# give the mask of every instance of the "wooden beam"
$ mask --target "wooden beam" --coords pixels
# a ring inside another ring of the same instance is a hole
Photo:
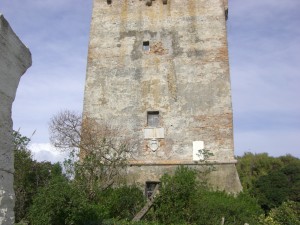
[[[135,216],[132,221],[135,222],[140,221],[146,214],[150,209],[152,206],[154,202],[154,198],[156,197],[156,192],[157,192],[159,188],[159,184],[156,184],[156,185],[155,189],[154,189],[152,194],[145,205]]]

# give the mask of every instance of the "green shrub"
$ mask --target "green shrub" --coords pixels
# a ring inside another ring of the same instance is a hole
[[[51,181],[48,186],[41,188],[33,200],[33,204],[31,206],[29,210],[29,216],[30,224],[35,225],[70,225],[77,224],[75,225],[88,224],[98,224],[101,220],[101,209],[98,205],[90,204],[87,200],[86,196],[83,195],[81,191],[77,189],[73,186],[66,180],[61,177],[52,180]]]
[[[168,175],[164,175],[161,180],[160,194],[155,200],[154,210],[145,218],[149,220],[153,219],[162,224],[186,224],[211,225],[220,224],[223,216],[225,219],[225,224],[231,225],[248,223],[253,224],[257,224],[257,218],[262,212],[256,200],[252,198],[248,195],[243,193],[235,197],[224,192],[216,191],[211,191],[208,187],[201,185],[197,180],[197,172],[186,167],[179,167],[173,176]]]
[[[300,225],[300,203],[298,202],[287,201],[277,208],[271,210],[269,214],[269,216],[275,220],[277,222],[282,225]]]
[[[161,178],[160,194],[155,201],[155,216],[160,223],[167,224],[179,223],[183,224],[186,220],[189,222],[192,216],[191,211],[195,202],[197,191],[199,184],[196,179],[197,175],[195,171],[190,169],[186,167],[178,167],[173,176],[166,174]]]
[[[261,225],[300,225],[300,203],[298,202],[288,201],[286,202],[285,202],[280,206],[271,210],[268,216],[264,217],[263,214],[259,219],[259,221]]]
[[[231,195],[224,192],[216,191],[210,191],[204,188],[198,191],[197,202],[193,209],[193,213],[195,217],[195,224],[202,225],[213,225],[221,223],[221,219],[223,216],[225,220],[225,224],[231,225],[236,224],[242,224],[247,223],[252,224],[256,224],[257,217],[262,213],[262,211],[257,203],[256,199],[252,198],[248,194],[242,193],[235,197]]]
[[[101,204],[105,213],[105,218],[114,218],[118,220],[123,219],[131,220],[140,209],[144,206],[145,202],[145,198],[142,192],[138,187],[134,186],[123,186],[116,188],[111,188],[101,192],[98,195],[98,204]]]

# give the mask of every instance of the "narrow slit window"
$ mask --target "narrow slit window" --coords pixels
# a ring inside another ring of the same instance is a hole
[[[147,123],[149,127],[158,127],[159,125],[159,111],[149,111],[147,114]]]
[[[150,42],[148,41],[144,41],[143,44],[143,50],[146,51],[150,51]]]

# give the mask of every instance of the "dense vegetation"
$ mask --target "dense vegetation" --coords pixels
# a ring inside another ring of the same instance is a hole
[[[239,157],[237,167],[240,178],[244,191],[255,197],[266,214],[272,209],[280,206],[284,202],[288,201],[288,200],[300,203],[300,160],[289,155],[276,158],[268,156],[266,153],[258,154],[246,153],[243,157]]]
[[[222,218],[225,224],[236,225],[240,224],[277,225],[300,225],[300,160],[289,155],[276,158],[263,154],[257,154],[247,153],[238,159],[237,167],[244,190],[244,192],[235,197],[220,191],[213,191],[198,179],[197,172],[185,167],[179,167],[173,175],[166,174],[161,178],[160,191],[159,195],[155,198],[154,205],[141,222],[131,223],[132,218],[145,204],[146,200],[143,193],[139,187],[124,184],[116,188],[108,187],[104,189],[96,186],[92,186],[81,177],[84,173],[75,174],[74,179],[69,179],[62,171],[62,165],[48,162],[38,162],[34,160],[28,147],[29,139],[14,131],[15,141],[15,163],[16,221],[20,224],[45,225],[66,225],[135,224],[144,225],[175,224],[189,224],[210,225],[221,224]]]

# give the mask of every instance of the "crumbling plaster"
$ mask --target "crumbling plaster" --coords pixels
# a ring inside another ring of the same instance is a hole
[[[100,121],[113,121],[123,127],[138,143],[133,155],[134,159],[128,171],[132,176],[136,171],[137,182],[143,182],[148,179],[159,179],[161,172],[169,166],[172,168],[177,165],[193,163],[193,141],[203,141],[205,148],[215,155],[210,158],[222,171],[222,165],[229,174],[236,173],[228,183],[232,183],[232,189],[220,179],[213,179],[217,186],[229,191],[238,192],[241,188],[235,167],[233,136],[231,93],[228,54],[226,24],[228,5],[227,0],[168,0],[166,5],[162,0],[151,1],[151,5],[139,0],[112,0],[110,4],[103,0],[94,0],[90,38],[84,102],[84,114],[92,117]],[[164,138],[157,138],[159,147],[154,151],[149,146],[149,141],[144,135],[144,130],[147,126],[147,115],[148,111],[159,111],[160,118],[159,127],[164,129]],[[150,42],[149,51],[144,51],[143,46],[145,42]],[[151,168],[151,176],[146,171]],[[215,177],[221,174],[221,170]]]
[[[0,225],[10,225],[14,224],[14,197],[13,182],[14,170],[13,147],[12,130],[13,124],[11,116],[12,104],[15,98],[17,88],[21,77],[31,65],[31,54],[27,47],[24,45],[16,35],[2,14],[0,14]]]

